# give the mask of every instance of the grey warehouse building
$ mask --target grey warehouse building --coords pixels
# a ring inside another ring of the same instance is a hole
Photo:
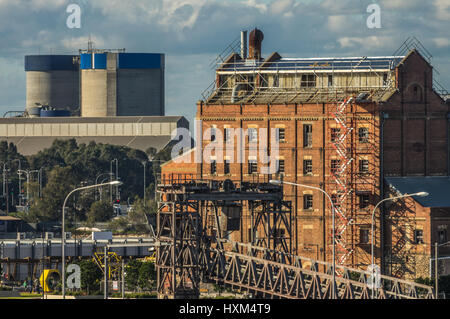
[[[171,140],[171,133],[178,128],[184,128],[189,129],[189,123],[183,116],[167,116],[163,117],[153,116],[133,116],[129,117],[57,117],[25,118],[0,118],[0,140],[14,143],[20,153],[26,156],[36,154],[41,150],[50,147],[55,139],[68,139],[75,138],[79,144],[92,142],[126,146],[144,151],[150,147],[154,147],[158,151],[165,147]]]
[[[164,82],[165,59],[162,53],[127,53],[122,49],[116,51],[91,48],[87,50],[80,50],[80,55],[25,55],[26,89],[26,108],[22,116],[0,119],[0,140],[15,144],[22,155],[32,155],[51,146],[54,140],[75,138],[79,144],[92,142],[124,146],[145,151],[150,147],[160,150],[170,142],[173,131],[180,128],[189,129],[189,123],[183,116],[165,116],[164,97],[165,93]]]

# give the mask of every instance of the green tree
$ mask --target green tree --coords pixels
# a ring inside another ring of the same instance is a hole
[[[78,184],[76,176],[74,176],[72,167],[62,167],[56,166],[51,172],[47,184],[43,190],[43,198],[37,200],[30,210],[30,217],[39,221],[57,221],[61,220],[62,212],[62,206],[66,197]],[[70,197],[66,205],[67,209],[66,213],[72,211],[74,204],[74,197]]]
[[[138,284],[140,288],[144,290],[149,289],[151,289],[156,279],[156,273],[155,266],[153,262],[142,262],[139,268],[138,273]]]
[[[129,218],[121,216],[123,217],[120,217],[112,219],[109,223],[109,228],[113,231],[118,231],[116,232],[125,231],[128,229],[128,219]]]
[[[114,213],[112,204],[106,201],[99,201],[93,203],[88,213],[87,214],[87,219],[89,224],[91,224],[95,222],[104,222],[109,220],[113,217]]]
[[[88,295],[92,291],[98,291],[100,288],[100,283],[103,277],[103,273],[95,263],[91,260],[83,260],[78,262],[81,272],[81,288],[87,291]]]
[[[155,201],[150,199],[151,200],[146,200],[145,205],[143,199],[136,197],[133,204],[133,208],[128,214],[128,218],[130,223],[136,231],[145,232],[149,232],[149,224],[152,224],[153,228],[155,227],[154,222],[155,218],[154,217],[156,213],[157,209],[157,205]]]
[[[136,290],[139,286],[139,270],[142,264],[142,262],[137,260],[132,260],[126,265],[125,270],[125,282],[127,286],[128,287],[133,290]]]

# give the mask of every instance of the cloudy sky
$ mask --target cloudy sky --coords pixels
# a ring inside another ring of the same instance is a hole
[[[90,36],[96,48],[126,48],[128,52],[153,52],[166,54],[166,115],[185,115],[191,122],[196,110],[196,102],[201,98],[201,94],[212,82],[214,78],[211,63],[232,41],[238,38],[241,30],[250,30],[256,26],[264,32],[263,57],[277,50],[284,57],[376,56],[392,55],[408,37],[413,36],[420,40],[433,57],[432,63],[438,72],[437,79],[445,88],[450,89],[450,0],[227,0],[90,0],[0,0],[0,115],[9,110],[23,110],[25,103],[25,87],[24,54],[68,54],[77,53],[79,48],[86,48]],[[69,15],[65,10],[73,2],[81,7],[81,28],[69,29],[65,23]],[[381,28],[368,28],[367,19],[371,14],[366,11],[370,4],[377,4],[381,9]]]

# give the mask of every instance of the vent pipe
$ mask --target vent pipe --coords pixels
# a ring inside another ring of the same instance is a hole
[[[247,57],[247,31],[241,31],[241,57],[242,59],[246,59]]]

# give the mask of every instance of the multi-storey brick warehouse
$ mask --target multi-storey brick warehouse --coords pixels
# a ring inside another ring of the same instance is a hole
[[[214,149],[202,163],[193,163],[194,151],[184,155],[192,160],[192,165],[171,162],[163,166],[162,173],[166,174],[196,171],[198,178],[223,180],[230,179],[237,182],[275,179],[314,187],[284,185],[284,198],[291,202],[293,208],[290,233],[281,225],[277,236],[287,238],[292,253],[329,261],[332,257],[332,210],[327,196],[313,187],[323,189],[330,197],[335,207],[336,261],[342,264],[365,268],[371,261],[371,239],[372,211],[377,203],[391,192],[391,184],[384,178],[391,176],[449,176],[449,106],[433,88],[432,67],[416,49],[403,56],[377,57],[286,59],[274,52],[266,59],[261,58],[262,33],[256,29],[250,33],[250,53],[248,57],[245,49],[239,54],[233,53],[217,68],[215,86],[197,106],[197,120],[201,120],[201,140],[197,142],[197,151],[204,152],[214,145]],[[423,249],[409,252],[431,257],[431,245],[439,235],[432,233],[430,225],[433,213],[425,209],[428,213],[409,216],[404,225],[388,223],[389,209],[383,208],[375,214],[375,261],[387,273],[399,267],[406,269],[395,274],[404,275],[408,272],[418,272],[400,261],[393,262],[392,253],[400,255],[398,242],[406,239],[392,239],[395,232],[416,225],[412,221],[418,219],[423,238],[429,238]],[[252,233],[250,209],[244,207],[240,229],[229,234],[231,240],[256,243],[265,230]],[[268,175],[261,169],[269,165],[261,159],[261,150],[269,152],[275,142],[279,150],[270,159],[276,162],[276,171]],[[244,156],[238,159],[239,151],[227,152],[239,148],[238,135],[232,134],[240,129],[245,133]],[[450,211],[435,202],[431,207],[441,207],[438,224],[442,228],[450,224],[450,218],[441,210]],[[446,253],[444,246],[440,253]]]

